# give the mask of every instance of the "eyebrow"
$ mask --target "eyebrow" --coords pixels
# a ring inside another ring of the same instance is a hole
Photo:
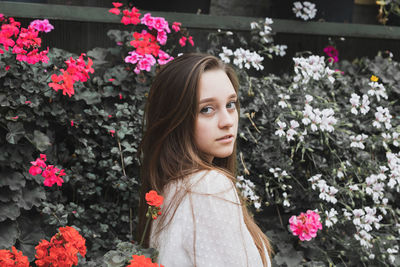
[[[212,102],[215,101],[215,98],[211,97],[212,98],[205,98],[199,101],[199,105],[200,104],[208,102]],[[228,98],[228,99],[232,99],[237,97],[237,95],[235,94],[231,94]]]

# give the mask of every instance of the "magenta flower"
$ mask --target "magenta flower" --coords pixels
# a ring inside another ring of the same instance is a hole
[[[36,166],[31,166],[29,170],[29,173],[34,176],[36,176],[36,175],[41,173],[42,171],[42,169],[40,167]]]
[[[30,27],[31,26],[36,30],[41,32],[45,32],[47,33],[54,29],[54,26],[50,24],[48,20],[46,19],[42,20],[35,20],[30,23]]]
[[[157,36],[157,40],[161,45],[165,45],[167,41],[167,33],[164,31],[158,31]]]
[[[171,32],[167,21],[162,17],[154,17],[154,25],[153,23],[154,28],[158,31],[167,31],[165,32],[169,33]]]
[[[290,227],[290,228],[293,233],[293,235],[298,236],[301,241],[305,241],[303,240],[309,241],[317,235],[317,231],[322,229],[322,225],[320,221],[320,217],[319,214],[311,210],[307,210],[306,214],[302,212],[299,216],[293,216],[289,219]]]
[[[151,13],[146,13],[141,19],[141,23],[145,25],[151,30],[154,26],[154,17],[151,16]]]
[[[323,51],[326,53],[329,58],[329,62],[338,62],[338,56],[339,52],[338,51],[335,47],[331,46],[326,46],[328,47],[325,47]]]
[[[176,32],[180,31],[181,23],[179,22],[173,22],[172,27],[172,29]]]
[[[61,177],[62,176],[66,175],[66,174],[63,168],[61,170],[57,168],[52,165],[46,165],[44,161],[48,160],[47,159],[45,154],[40,154],[40,158],[37,158],[36,161],[32,161],[31,163],[32,165],[29,170],[29,173],[34,176],[38,174],[42,174],[42,176],[45,180],[44,181],[44,185],[50,187],[56,183],[60,187],[64,181]],[[41,169],[44,168],[44,170]]]
[[[125,62],[127,63],[136,64],[139,60],[141,57],[141,55],[140,55],[135,51],[131,51],[127,53],[131,55],[126,57],[125,58]]]
[[[174,58],[167,53],[161,50],[159,50],[158,58],[159,56],[158,63],[161,65],[163,65],[174,59]]]
[[[44,171],[43,171],[42,175],[45,179],[44,181],[44,185],[50,187],[54,185],[55,183],[59,186],[62,186],[63,181],[64,180],[60,177],[66,174],[63,169],[61,170],[57,168],[52,165],[48,165]]]
[[[179,41],[179,43],[183,48],[186,44],[187,38],[184,36],[182,36]]]
[[[142,70],[150,71],[151,67],[156,64],[156,59],[151,55],[146,54],[141,58],[140,58],[138,63],[137,64],[136,69],[135,67],[134,72],[138,74]]]

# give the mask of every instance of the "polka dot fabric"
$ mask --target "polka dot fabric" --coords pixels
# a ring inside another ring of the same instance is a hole
[[[262,261],[254,242],[244,222],[239,200],[236,189],[228,177],[217,171],[202,171],[188,177],[190,190],[178,207],[168,227],[162,230],[158,236],[153,235],[158,223],[158,219],[153,222],[150,238],[150,246],[159,250],[158,262],[166,267],[212,267],[221,266],[242,267],[246,266],[253,267],[263,267]],[[172,182],[165,190],[163,194],[165,198],[163,205],[168,205],[173,195],[188,187],[179,182]],[[269,258],[267,266],[271,266]]]

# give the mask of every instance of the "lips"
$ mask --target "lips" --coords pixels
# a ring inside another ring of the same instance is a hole
[[[231,134],[227,134],[229,135],[226,135],[222,137],[217,139],[217,141],[218,141],[231,138],[234,136]]]

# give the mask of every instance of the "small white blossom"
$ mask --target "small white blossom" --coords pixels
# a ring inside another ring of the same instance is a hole
[[[359,189],[357,185],[351,185],[350,184],[349,189],[353,191],[358,191]]]
[[[278,121],[277,123],[279,127],[279,128],[276,132],[275,130],[275,135],[277,135],[281,137],[281,136],[285,136],[286,134],[284,130],[286,126],[286,123],[284,122]]]
[[[295,74],[294,78],[295,85],[298,83],[304,84],[308,84],[310,80],[316,80],[316,81],[324,79],[328,79],[332,84],[335,80],[333,77],[334,70],[327,68],[325,62],[325,58],[318,56],[312,55],[307,58],[300,57],[298,58],[293,58],[294,64],[295,62],[294,68]],[[296,88],[299,86],[295,86]]]
[[[375,95],[377,99],[378,103],[380,101],[380,97],[382,97],[386,99],[388,98],[385,87],[377,82],[370,82],[369,84],[371,88],[368,92],[368,95],[372,95],[371,96]]]
[[[379,129],[381,128],[381,123],[384,123],[386,129],[390,129],[392,127],[391,122],[391,120],[392,116],[387,108],[384,108],[380,106],[378,107],[377,108],[377,112],[375,112],[375,121],[373,122],[373,126]]]
[[[283,108],[287,107],[287,105],[286,100],[290,99],[290,96],[288,95],[280,94],[277,96],[281,99],[280,100],[278,103],[279,106]]]
[[[329,211],[325,211],[326,216],[325,225],[329,228],[333,226],[334,224],[338,222],[338,218],[335,216],[338,214],[336,210],[334,208],[330,208],[332,209],[328,212]]]
[[[230,63],[230,55],[231,57],[233,55],[233,51],[224,46],[222,48],[223,52],[219,54],[219,56],[224,63]]]
[[[350,136],[350,138],[351,142],[350,147],[357,147],[361,149],[364,149],[365,147],[363,143],[366,139],[367,139],[368,135],[362,134],[360,135],[354,136]]]
[[[358,110],[356,109],[360,104],[360,96],[356,94],[352,93],[351,96],[350,102],[352,105],[351,112],[356,115],[358,114]]]
[[[306,1],[304,2],[295,2],[293,3],[293,7],[292,9],[296,16],[306,21],[310,19],[312,19],[316,16],[317,10],[315,7],[315,4]]]
[[[253,204],[256,209],[258,209],[261,207],[260,198],[259,196],[255,194],[255,184],[249,180],[243,178],[245,177],[241,176],[238,176],[237,179],[236,185],[240,190],[243,196],[249,200]]]

